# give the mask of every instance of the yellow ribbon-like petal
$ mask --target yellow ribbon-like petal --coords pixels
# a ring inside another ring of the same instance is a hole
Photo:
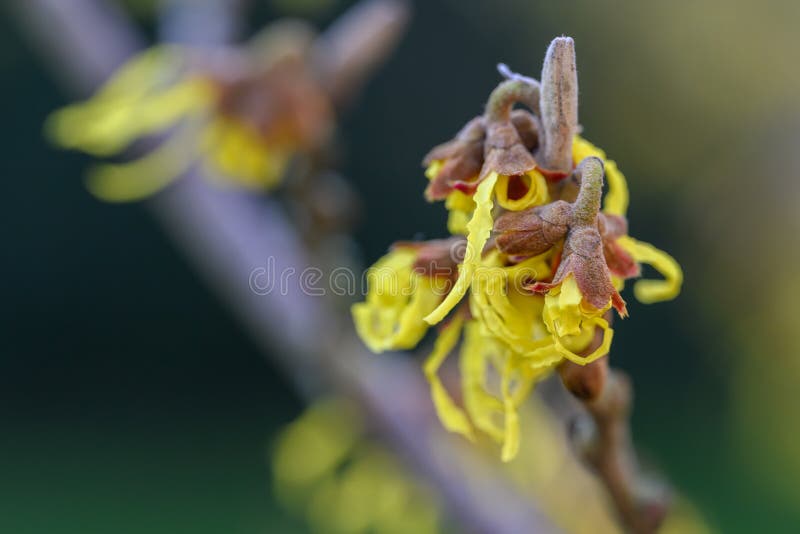
[[[593,362],[609,353],[612,340],[613,340],[613,331],[606,320],[600,317],[592,317],[594,318],[585,319],[583,323],[585,327],[596,326],[603,330],[603,338],[599,347],[589,355],[583,356],[577,354],[565,346],[565,340],[555,334],[553,336],[556,350],[565,358],[579,365],[586,365]],[[593,336],[594,330],[592,327],[591,331]]]
[[[429,326],[422,318],[428,314],[441,302],[449,281],[445,279],[425,276],[413,272],[413,264],[417,254],[413,249],[397,248],[379,260],[367,273],[368,285],[366,302],[356,304],[351,308],[357,332],[368,347],[374,352],[379,353],[387,350],[406,349],[414,347],[424,336]]]
[[[448,215],[447,226],[450,233],[456,235],[464,235],[468,233],[467,226],[470,220],[474,210],[475,204],[471,196],[457,190],[450,192],[445,200],[445,207],[448,211]]]
[[[434,160],[426,169],[424,173],[428,180],[433,180],[438,174],[444,164],[444,160]]]
[[[545,297],[544,317],[546,322],[554,334],[560,337],[580,334],[582,321],[581,304],[583,297],[573,276],[570,274],[565,277],[561,284],[551,289]]]
[[[674,299],[680,292],[683,279],[683,273],[679,264],[671,256],[648,243],[637,240],[628,236],[622,236],[616,242],[631,255],[635,261],[650,265],[654,268],[663,276],[665,280],[639,280],[634,283],[634,296],[641,302],[647,304],[670,300]]]
[[[517,355],[524,358],[525,364],[532,369],[551,366],[561,360],[561,356],[554,349],[551,337],[542,320],[543,297],[532,294],[522,289],[523,284],[527,281],[549,276],[550,269],[545,260],[545,255],[530,258],[519,264],[508,267],[500,267],[501,259],[499,253],[490,253],[475,274],[470,295],[470,308],[474,318],[481,322],[488,334],[505,344]]]
[[[186,127],[176,132],[158,147],[143,157],[126,163],[98,165],[89,170],[86,181],[87,188],[95,197],[108,202],[129,202],[143,199],[161,190],[190,169],[196,155],[195,138],[192,128]]]
[[[513,359],[510,354],[502,373],[501,384],[501,388],[504,410],[504,436],[503,445],[501,451],[501,460],[504,462],[510,462],[516,456],[519,450],[520,438],[519,417],[517,411],[517,406],[511,392],[511,382],[513,371]]]
[[[505,433],[503,428],[498,421],[498,416],[502,416],[504,409],[503,403],[486,391],[486,377],[488,369],[488,361],[491,351],[498,349],[497,345],[491,338],[484,335],[481,325],[476,321],[469,321],[464,328],[465,333],[460,358],[460,367],[462,382],[462,392],[466,411],[476,427],[498,442],[502,443]]]
[[[175,80],[185,60],[185,51],[178,46],[172,45],[159,45],[147,49],[129,59],[105,82],[92,99],[96,101],[112,101],[122,99],[135,99],[151,91],[156,87],[168,84]]]
[[[492,173],[479,185],[473,197],[476,205],[474,212],[467,226],[467,247],[465,257],[460,267],[458,279],[452,290],[436,309],[424,318],[427,323],[433,325],[439,323],[460,301],[468,291],[475,271],[480,264],[482,252],[491,232],[493,225],[492,211],[493,205],[492,196],[498,177],[497,173]]]
[[[463,317],[459,314],[448,324],[441,331],[434,345],[433,351],[427,359],[423,367],[424,372],[430,384],[432,399],[438,415],[444,427],[449,431],[461,434],[469,439],[474,441],[474,431],[465,413],[457,406],[444,387],[438,375],[438,370],[457,343],[461,333],[464,321]]]
[[[78,149],[96,156],[107,156],[120,152],[136,140],[146,135],[163,131],[182,118],[194,113],[205,113],[214,96],[214,88],[208,81],[194,77],[153,94],[145,94],[135,98],[112,100],[105,99],[93,100],[67,107],[54,113],[45,125],[46,131],[53,141],[66,148]]]

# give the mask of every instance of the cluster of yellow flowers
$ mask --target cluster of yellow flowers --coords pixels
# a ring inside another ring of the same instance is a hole
[[[545,142],[538,117],[527,111],[512,108],[515,99],[506,97],[506,110],[491,109],[491,101],[503,101],[503,92],[516,96],[525,91],[524,80],[504,81],[492,95],[486,114],[469,122],[453,140],[435,148],[426,158],[427,200],[445,200],[451,240],[398,244],[368,272],[367,300],[352,307],[358,333],[373,352],[412,348],[420,342],[430,326],[444,323],[423,371],[430,382],[433,401],[444,426],[473,440],[479,432],[502,444],[502,458],[507,461],[516,455],[519,445],[518,409],[536,383],[565,360],[584,366],[608,354],[613,336],[610,310],[612,306],[624,317],[628,313],[620,295],[625,279],[640,275],[640,264],[649,264],[665,279],[636,281],[633,293],[640,302],[651,303],[676,297],[683,278],[679,265],[664,252],[628,236],[625,217],[629,201],[626,179],[605,153],[578,135],[572,139],[572,169],[562,173],[542,166],[538,151]],[[437,372],[462,338],[460,352],[460,403],[449,394]],[[609,186],[601,208],[603,177]]]

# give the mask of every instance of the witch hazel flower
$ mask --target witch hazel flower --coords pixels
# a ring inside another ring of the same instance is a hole
[[[629,237],[626,216],[629,200],[626,178],[604,152],[578,135],[577,110],[577,80],[573,39],[561,36],[552,42],[546,54],[540,82],[499,67],[505,78],[489,96],[484,114],[469,121],[452,140],[434,148],[424,159],[428,181],[424,196],[429,202],[444,201],[449,214],[448,231],[460,240],[461,255],[449,258],[447,284],[442,284],[436,298],[428,298],[432,285],[417,284],[421,296],[378,300],[371,289],[366,302],[353,307],[357,329],[369,347],[382,349],[411,348],[421,341],[428,326],[438,325],[438,337],[424,366],[434,405],[445,427],[474,441],[485,436],[501,445],[502,460],[512,460],[520,446],[518,410],[537,382],[557,370],[586,366],[608,355],[613,341],[612,308],[622,318],[629,314],[621,292],[627,279],[641,276],[641,264],[649,264],[665,278],[658,280],[638,280],[634,286],[634,296],[645,304],[674,298],[679,293],[683,275],[676,261],[657,248]],[[452,395],[438,374],[447,357],[459,347],[460,395]],[[437,241],[418,244],[404,261],[403,273],[410,272],[418,257],[431,255]],[[376,328],[384,315],[393,319]],[[592,373],[601,382],[606,373]],[[400,251],[396,248],[379,265]],[[413,335],[404,335],[413,323]]]

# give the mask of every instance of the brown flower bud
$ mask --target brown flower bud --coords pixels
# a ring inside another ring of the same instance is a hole
[[[516,256],[533,256],[544,253],[564,238],[567,232],[571,214],[571,206],[563,201],[558,201],[546,205],[518,212],[507,212],[500,216],[495,223],[494,230],[496,234],[496,247],[505,254]]]
[[[246,72],[235,78],[218,80],[220,91],[217,107],[219,114],[250,126],[262,135],[265,141],[294,146],[301,149],[314,149],[325,143],[331,134],[334,121],[334,112],[328,96],[315,80],[303,57],[296,54],[287,54],[263,70]]]
[[[441,161],[442,165],[427,187],[425,193],[428,201],[442,200],[455,189],[471,195],[482,180],[492,171],[511,176],[522,174],[536,166],[530,151],[539,146],[539,124],[535,116],[525,110],[514,110],[510,115],[510,120],[491,127],[492,134],[487,137],[485,117],[476,117],[466,124],[451,141],[439,145],[432,149],[423,160],[423,165],[428,166],[437,161]],[[487,166],[484,159],[489,154],[493,161]]]
[[[603,391],[608,373],[608,357],[605,356],[587,365],[582,365],[566,360],[560,365],[558,370],[564,386],[577,398],[584,401],[592,401],[598,398]],[[603,333],[598,328],[595,333],[595,340],[581,353],[590,354],[601,344]]]
[[[423,164],[427,166],[438,160],[443,162],[442,167],[426,188],[425,195],[429,201],[444,199],[454,189],[454,184],[475,182],[483,164],[483,158],[485,134],[484,121],[482,117],[476,117],[466,124],[455,138],[432,149],[423,160]]]
[[[512,176],[524,174],[536,168],[536,161],[523,143],[518,132],[509,120],[508,122],[492,122],[487,125],[487,133],[484,148],[484,162],[480,174],[481,180],[493,172],[501,175]]]

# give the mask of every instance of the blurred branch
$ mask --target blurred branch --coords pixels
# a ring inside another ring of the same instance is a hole
[[[445,433],[433,415],[422,375],[408,358],[372,357],[356,338],[342,310],[331,309],[324,299],[306,294],[297,287],[260,296],[250,287],[251,275],[273,258],[273,271],[299,273],[312,264],[294,230],[274,200],[254,197],[241,192],[215,188],[193,173],[147,203],[158,220],[259,342],[307,395],[322,389],[324,382],[362,400],[378,430],[437,487],[455,518],[471,531],[493,533],[548,532],[558,531],[534,504],[515,492],[498,472],[478,478],[466,467],[458,439]],[[100,84],[124,59],[136,51],[143,40],[121,15],[95,0],[14,0],[13,9],[69,88],[82,93]],[[169,37],[186,42],[225,38],[237,26],[231,2],[210,0],[201,4],[182,2],[183,9],[169,15]],[[336,26],[325,37],[334,49],[346,29],[360,26]],[[470,462],[486,462],[474,450]],[[192,25],[182,21],[181,15],[191,17]],[[366,6],[376,6],[383,0],[371,0]]]
[[[144,40],[127,22],[123,14],[107,3],[99,3],[95,0],[10,0],[5,7],[17,18],[48,65],[78,96],[85,96],[91,93],[99,83],[107,79],[130,54],[143,46]]]
[[[372,0],[360,2],[339,18],[317,40],[314,44],[313,52],[314,60],[323,82],[335,102],[344,105],[358,97],[358,90],[376,67],[387,57],[407,25],[411,9],[408,0]]]

